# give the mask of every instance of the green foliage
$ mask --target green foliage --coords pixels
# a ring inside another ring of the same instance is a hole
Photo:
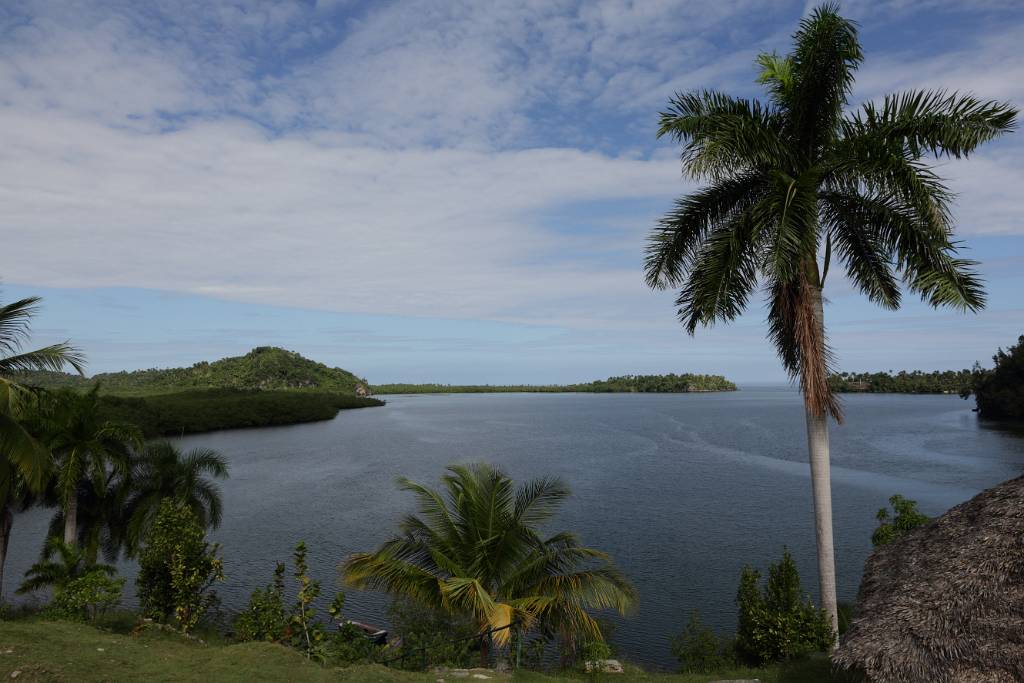
[[[587,610],[611,608],[623,613],[635,602],[635,590],[604,553],[581,545],[573,534],[564,532],[545,537],[539,533],[570,493],[559,479],[539,479],[517,487],[502,471],[487,464],[448,467],[441,492],[404,478],[399,485],[418,499],[420,516],[408,516],[401,524],[400,533],[374,552],[353,554],[343,566],[345,581],[358,588],[380,590],[415,601],[426,608],[448,612],[476,623],[479,632],[490,629],[503,629],[516,622],[558,634],[564,643],[603,639],[600,626]],[[512,635],[505,629],[494,636],[500,646]]]
[[[388,618],[392,632],[401,640],[400,648],[389,648],[388,657],[392,659],[407,656],[394,662],[402,668],[418,669],[437,666],[457,668],[471,666],[473,662],[473,648],[476,644],[470,638],[480,632],[474,620],[442,610],[426,607],[407,597],[397,596],[389,605]]]
[[[462,393],[614,393],[679,393],[713,391],[731,391],[736,389],[735,384],[718,375],[702,375],[685,373],[680,375],[675,374],[657,375],[627,375],[586,383],[567,385],[453,385],[431,384],[396,384],[374,385],[371,390],[376,394]]]
[[[1024,334],[1016,345],[1010,346],[1005,352],[1001,347],[993,357],[994,367],[990,370],[984,370],[976,366],[973,372],[970,385],[962,394],[965,398],[972,392],[975,396],[978,413],[984,418],[1008,420],[1024,420]]]
[[[112,576],[116,572],[112,566],[99,564],[90,561],[86,551],[65,543],[58,537],[49,537],[46,543],[42,559],[30,567],[26,572],[26,578],[16,592],[22,594],[50,587],[58,594],[74,581],[90,573],[97,572]]]
[[[288,620],[284,604],[284,583],[285,565],[279,562],[275,569],[273,582],[262,589],[258,588],[252,592],[247,608],[235,620],[236,637],[242,641],[259,641],[280,642],[284,639],[288,624]]]
[[[307,550],[304,542],[300,541],[296,546],[293,555],[294,570],[293,574],[298,584],[297,598],[290,619],[291,645],[304,653],[308,659],[314,659],[322,663],[326,660],[323,625],[316,618],[316,611],[313,605],[320,593],[320,582],[309,578],[306,557]]]
[[[113,577],[101,569],[93,568],[81,576],[70,581],[61,589],[55,593],[48,612],[66,618],[94,621],[119,603],[126,580],[122,577]]]
[[[681,673],[711,673],[736,665],[736,654],[734,642],[717,634],[700,620],[699,614],[696,610],[691,613],[689,621],[681,634],[674,638],[671,643],[671,653],[679,661]]]
[[[216,603],[216,595],[211,589],[214,583],[224,579],[221,560],[217,557],[218,547],[205,542],[205,528],[190,507],[178,501],[165,498],[147,535],[139,559],[139,570],[136,582],[141,607],[144,615],[166,623],[173,623],[186,634],[194,627],[205,612]]]
[[[384,405],[380,400],[343,394],[318,391],[295,391],[240,389],[198,389],[178,393],[133,397],[105,395],[101,397],[101,410],[105,418],[139,425],[146,436],[176,436],[186,433],[197,433],[222,429],[259,427],[300,423],[333,419],[340,410]]]
[[[960,394],[970,385],[973,377],[972,371],[968,370],[958,371],[938,371],[930,372],[914,371],[863,373],[840,372],[829,376],[829,384],[833,391],[845,393],[898,393],[921,394]]]
[[[918,511],[916,501],[907,499],[897,493],[888,499],[893,511],[893,515],[885,508],[880,508],[876,515],[879,525],[872,534],[872,544],[876,547],[890,543],[912,530],[929,522],[930,518]]]
[[[187,368],[155,369],[99,374],[89,379],[57,372],[27,372],[20,376],[25,383],[46,388],[70,387],[83,389],[97,382],[101,384],[105,393],[138,396],[173,393],[201,389],[276,390],[314,389],[322,392],[355,395],[358,387],[366,387],[366,382],[347,371],[307,359],[297,353],[274,347],[258,347],[243,356],[225,358],[214,362],[201,362]]]
[[[745,566],[742,571],[737,596],[739,610],[736,645],[739,656],[753,664],[761,665],[788,660],[829,649],[834,639],[830,624],[824,612],[814,606],[809,597],[803,594],[795,562],[787,549],[779,563],[770,564],[767,582],[763,590],[760,586],[760,572]]]

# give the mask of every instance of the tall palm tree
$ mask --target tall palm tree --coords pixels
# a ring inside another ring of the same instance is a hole
[[[128,521],[126,513],[127,502],[132,492],[132,482],[130,470],[112,469],[108,477],[100,482],[103,488],[98,488],[92,479],[85,478],[77,490],[78,499],[76,507],[77,525],[77,538],[74,545],[82,550],[87,561],[96,563],[101,553],[108,562],[115,562],[127,545],[127,529]],[[57,508],[49,523],[47,538],[56,537],[61,539],[66,528],[64,512],[59,503],[57,491],[51,486],[42,504]],[[48,543],[44,550],[44,559],[51,548]]]
[[[410,515],[400,524],[401,535],[386,542],[376,552],[355,554],[342,565],[343,578],[354,587],[374,589],[409,598],[426,607],[474,618],[481,630],[506,628],[515,623],[555,629],[565,636],[602,640],[601,628],[586,610],[612,608],[624,613],[635,601],[635,591],[604,553],[580,545],[575,535],[563,532],[544,538],[536,528],[550,519],[570,493],[566,486],[558,479],[539,479],[517,487],[499,470],[488,465],[451,466],[443,479],[443,492],[406,479],[399,480],[400,488],[416,495],[420,516]],[[508,636],[508,629],[494,634],[500,643]]]
[[[198,448],[182,453],[173,443],[162,441],[147,445],[136,460],[131,477],[131,494],[126,504],[127,524],[126,546],[130,556],[140,547],[164,499],[174,499],[187,505],[205,527],[216,528],[221,523],[222,503],[220,489],[215,480],[229,477],[226,459],[215,450]]]
[[[961,258],[952,236],[951,193],[924,160],[927,156],[960,158],[1015,126],[1016,111],[1008,105],[940,91],[902,93],[847,113],[848,100],[862,56],[855,25],[839,15],[835,4],[818,8],[800,23],[790,56],[762,55],[758,61],[768,98],[762,102],[706,91],[676,95],[661,117],[659,133],[682,143],[683,173],[708,185],[678,201],[650,235],[645,266],[647,283],[654,288],[679,288],[678,315],[688,332],[739,316],[760,281],[766,284],[769,333],[787,371],[798,381],[804,397],[815,514],[821,601],[833,624],[837,626],[829,464],[828,417],[841,421],[840,405],[827,384],[831,357],[825,334],[822,290],[833,253],[842,261],[847,276],[872,302],[896,310],[904,288],[932,305],[975,311],[985,304],[982,286],[969,261]]]
[[[84,550],[63,542],[59,537],[50,537],[48,541],[44,558],[30,567],[26,572],[26,579],[15,593],[23,594],[52,586],[58,592],[65,588],[70,582],[94,571],[99,571],[111,576],[116,573],[115,568],[109,565],[94,563],[87,558]]]
[[[109,479],[117,472],[124,474],[129,468],[131,449],[142,448],[142,433],[138,427],[130,424],[102,419],[97,385],[84,395],[68,390],[54,393],[47,399],[55,404],[39,422],[40,439],[53,455],[56,471],[54,488],[64,521],[63,542],[68,545],[74,545],[79,537],[78,503],[85,481],[89,480],[92,489],[100,496],[105,495]]]
[[[37,313],[39,298],[31,297],[0,306],[0,596],[2,596],[3,573],[10,534],[13,523],[13,511],[22,495],[40,492],[46,483],[51,463],[49,452],[35,440],[25,427],[24,420],[35,412],[38,405],[38,393],[20,384],[17,378],[19,373],[34,370],[59,371],[69,367],[82,374],[84,362],[83,355],[68,342],[51,345],[32,351],[24,351],[23,347],[29,336],[31,318]]]

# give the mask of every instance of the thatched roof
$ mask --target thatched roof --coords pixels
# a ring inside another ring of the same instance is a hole
[[[987,490],[891,544],[876,549],[867,562],[852,623],[832,658],[839,667],[860,672],[877,682],[984,683],[1024,681],[1024,476]]]

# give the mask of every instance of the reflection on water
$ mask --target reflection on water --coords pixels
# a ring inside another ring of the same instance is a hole
[[[734,598],[738,574],[744,562],[764,566],[788,546],[796,558],[808,589],[816,594],[813,522],[800,397],[792,391],[760,387],[726,394],[660,395],[517,394],[390,397],[387,407],[344,412],[334,421],[289,427],[216,433],[180,439],[184,447],[202,445],[221,450],[231,461],[231,479],[224,484],[225,522],[212,536],[222,544],[228,581],[219,589],[226,609],[240,609],[253,588],[269,582],[276,561],[288,559],[296,540],[307,541],[313,571],[328,595],[337,581],[337,563],[349,553],[374,548],[391,534],[402,516],[413,510],[413,500],[395,490],[394,479],[403,475],[434,484],[448,463],[481,460],[499,464],[517,479],[554,474],[566,479],[575,493],[555,525],[578,532],[586,543],[610,552],[641,591],[640,609],[616,628],[615,643],[623,657],[652,666],[672,666],[667,646],[694,608],[713,626],[730,630],[735,626]],[[918,500],[924,513],[937,514],[983,489],[1024,472],[1024,442],[1015,431],[980,423],[968,402],[952,396],[847,395],[845,425],[833,429],[832,453],[839,590],[841,599],[853,600],[868,551],[875,512],[895,492]],[[46,513],[34,512],[17,518],[8,569],[8,588],[34,560],[46,524]],[[381,595],[350,592],[346,604],[350,618],[383,624],[386,602]]]

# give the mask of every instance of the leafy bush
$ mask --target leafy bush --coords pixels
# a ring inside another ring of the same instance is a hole
[[[112,578],[104,570],[93,570],[69,582],[56,592],[47,611],[51,614],[70,619],[82,619],[92,621],[117,605],[120,601],[126,578]]]
[[[469,619],[448,614],[424,607],[407,598],[395,598],[389,609],[389,621],[395,634],[401,638],[401,647],[389,653],[390,658],[408,655],[395,663],[406,668],[422,668],[424,664],[431,666],[463,667],[473,665],[472,653],[479,644],[470,638],[478,633],[475,623]]]
[[[760,588],[760,572],[749,567],[743,567],[737,597],[739,612],[736,645],[739,655],[754,664],[759,665],[788,660],[828,649],[834,640],[831,626],[824,612],[814,606],[809,597],[802,593],[798,571],[787,548],[780,563],[770,565],[766,587]]]
[[[879,525],[872,534],[872,544],[876,547],[890,543],[912,530],[929,522],[930,518],[918,511],[916,501],[907,499],[897,493],[888,500],[894,512],[891,516],[886,508],[881,508],[876,515]]]
[[[712,629],[701,622],[699,614],[696,610],[691,613],[689,621],[681,634],[672,640],[671,651],[680,664],[680,671],[684,673],[709,673],[720,670],[736,663],[735,645],[732,640],[718,636]]]
[[[236,637],[243,641],[259,641],[280,642],[284,639],[288,624],[283,598],[285,565],[279,562],[275,569],[273,582],[264,589],[257,588],[251,595],[248,608],[237,617],[235,623]]]
[[[163,622],[172,622],[185,633],[195,627],[202,615],[218,601],[211,588],[214,583],[223,579],[222,562],[217,556],[218,546],[205,542],[205,529],[191,509],[185,505],[168,499],[163,502],[145,541],[139,560],[139,571],[136,581],[140,604],[145,615]]]
[[[306,557],[307,550],[304,542],[300,541],[296,546],[293,554],[294,574],[299,586],[296,602],[289,620],[289,631],[292,646],[304,653],[308,659],[313,659],[321,663],[326,662],[326,654],[323,625],[316,618],[316,611],[312,604],[320,594],[320,582],[309,578]]]

